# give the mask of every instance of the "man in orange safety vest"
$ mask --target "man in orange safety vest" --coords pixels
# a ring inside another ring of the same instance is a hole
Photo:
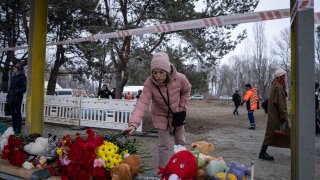
[[[243,101],[246,102],[246,106],[248,111],[248,118],[250,123],[250,127],[247,129],[254,130],[255,130],[256,126],[255,119],[253,115],[254,110],[258,109],[259,107],[258,108],[259,99],[257,93],[257,89],[251,87],[251,84],[245,84],[246,92],[243,98]]]

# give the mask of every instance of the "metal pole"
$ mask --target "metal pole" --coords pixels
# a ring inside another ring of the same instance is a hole
[[[30,27],[28,52],[28,59],[27,82],[27,91],[26,95],[27,101],[27,120],[26,127],[27,133],[38,133],[43,134],[43,123],[44,101],[44,79],[46,44],[46,36],[47,18],[48,4],[48,0],[30,0],[31,7],[30,18]]]
[[[291,49],[292,53],[291,72],[291,83],[292,87],[291,96],[291,115],[292,123],[291,146],[291,179],[296,180],[311,180],[315,179],[315,85],[314,78],[315,80],[314,61],[314,11],[312,7],[308,9],[302,9],[297,11],[291,27]],[[293,12],[293,8],[297,0],[291,0],[291,12]]]

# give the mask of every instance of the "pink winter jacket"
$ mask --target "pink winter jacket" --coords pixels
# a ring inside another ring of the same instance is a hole
[[[144,87],[139,99],[137,101],[136,105],[129,122],[129,126],[139,127],[145,113],[148,109],[151,101],[152,101],[151,111],[153,126],[157,129],[167,130],[169,127],[171,132],[172,128],[172,114],[170,111],[169,120],[167,118],[169,109],[167,105],[163,99],[156,85],[157,83],[151,75],[144,83]],[[163,95],[168,103],[168,98],[167,93],[168,91],[169,97],[169,102],[172,112],[186,111],[188,107],[188,103],[191,89],[191,85],[184,74],[177,72],[176,68],[171,64],[172,69],[172,73],[170,75],[170,81],[166,85],[162,84],[162,85],[158,84],[159,87]]]

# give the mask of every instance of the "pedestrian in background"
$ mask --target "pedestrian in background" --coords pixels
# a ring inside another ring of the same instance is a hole
[[[131,92],[127,92],[124,96],[124,99],[129,100],[133,100],[134,98],[132,93]]]
[[[26,91],[26,78],[23,67],[20,63],[16,63],[13,67],[12,76],[11,74],[8,93],[6,98],[10,108],[12,117],[12,124],[15,134],[19,134],[21,133],[22,125],[22,120],[21,107],[23,99],[24,94]]]
[[[184,125],[174,128],[172,124],[173,117],[173,113],[187,111],[191,88],[191,86],[186,76],[181,73],[177,72],[176,68],[170,63],[169,56],[163,52],[154,54],[151,63],[151,74],[144,83],[144,87],[129,121],[129,127],[124,130],[124,132],[133,133],[140,125],[144,115],[149,108],[150,103],[151,105],[151,113],[153,126],[154,126],[158,133],[159,167],[165,167],[168,162],[169,149],[170,145],[170,134],[173,133],[174,137],[175,145],[187,145]],[[175,128],[175,133],[172,132]]]
[[[111,92],[112,99],[115,99],[116,89],[117,88],[113,88]]]
[[[256,88],[252,88],[251,84],[245,84],[246,92],[243,98],[243,101],[246,102],[246,105],[248,113],[248,118],[250,123],[250,127],[247,129],[254,130],[255,130],[256,126],[255,119],[253,114],[256,109],[258,109],[259,97],[258,99],[257,90]]]
[[[232,100],[234,103],[235,108],[233,112],[234,115],[239,115],[238,110],[239,105],[240,107],[241,102],[241,98],[239,94],[238,90],[236,90],[232,97]]]
[[[285,89],[286,87],[286,71],[280,68],[277,68],[274,74],[274,79],[271,86],[271,91],[268,100],[268,118],[265,136],[261,150],[259,154],[259,158],[264,160],[273,161],[274,157],[270,155],[266,152],[269,145],[270,146],[284,148],[290,148],[290,130],[288,121],[287,106],[286,102],[287,94]]]
[[[98,93],[98,97],[101,98],[108,98],[109,100],[109,96],[112,96],[112,94],[108,88],[106,84],[103,84],[103,85],[99,91]]]
[[[136,94],[136,99],[139,99],[140,95],[141,95],[142,91],[143,90],[139,89],[137,95]]]

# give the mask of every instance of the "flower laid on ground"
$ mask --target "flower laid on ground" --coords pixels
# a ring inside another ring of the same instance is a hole
[[[72,137],[68,134],[64,136],[58,144],[57,153],[60,156],[57,160],[57,164],[56,168],[61,175],[62,179],[110,179],[110,170],[115,166],[120,164],[123,158],[123,155],[128,153],[131,148],[137,150],[131,147],[137,146],[138,143],[133,143],[129,140],[119,142],[120,138],[119,132],[116,139],[104,138],[102,136],[96,135],[89,127],[86,131],[87,137],[81,137],[79,133],[76,134],[76,137]],[[117,145],[121,143],[121,146]],[[130,149],[128,149],[125,147],[129,147]]]
[[[0,153],[2,159],[7,159],[11,165],[16,166],[22,167],[27,169],[36,168],[34,167],[43,168],[47,168],[47,158],[55,159],[54,154],[56,152],[54,138],[51,137],[52,141],[47,139],[51,138],[47,138],[40,137],[41,135],[34,136],[34,134],[26,135],[20,134],[18,135],[14,134],[12,127],[9,127],[0,138],[1,145],[1,149]],[[46,143],[46,144],[50,143],[50,149],[41,149],[35,145],[33,148],[33,152],[37,151],[39,153],[30,154],[30,151],[26,151],[25,148],[30,144],[40,144],[34,142],[40,138],[44,139],[42,143]],[[51,150],[49,154],[47,150]],[[54,137],[56,136],[51,136]]]
[[[104,161],[105,167],[107,170],[111,170],[114,166],[119,164],[122,160],[122,157],[119,153],[118,155],[118,150],[119,150],[118,146],[117,146],[110,142],[105,141],[103,145],[99,146],[97,150],[97,157],[102,158]]]
[[[8,144],[4,146],[4,148],[2,154],[2,159],[8,159],[11,165],[21,167],[24,162],[25,162],[26,158],[26,154],[23,150],[23,140],[20,138],[13,135],[10,135],[8,140]]]
[[[285,131],[287,127],[288,121],[286,121],[280,125],[278,129],[275,130],[275,133],[278,135],[285,135]]]

